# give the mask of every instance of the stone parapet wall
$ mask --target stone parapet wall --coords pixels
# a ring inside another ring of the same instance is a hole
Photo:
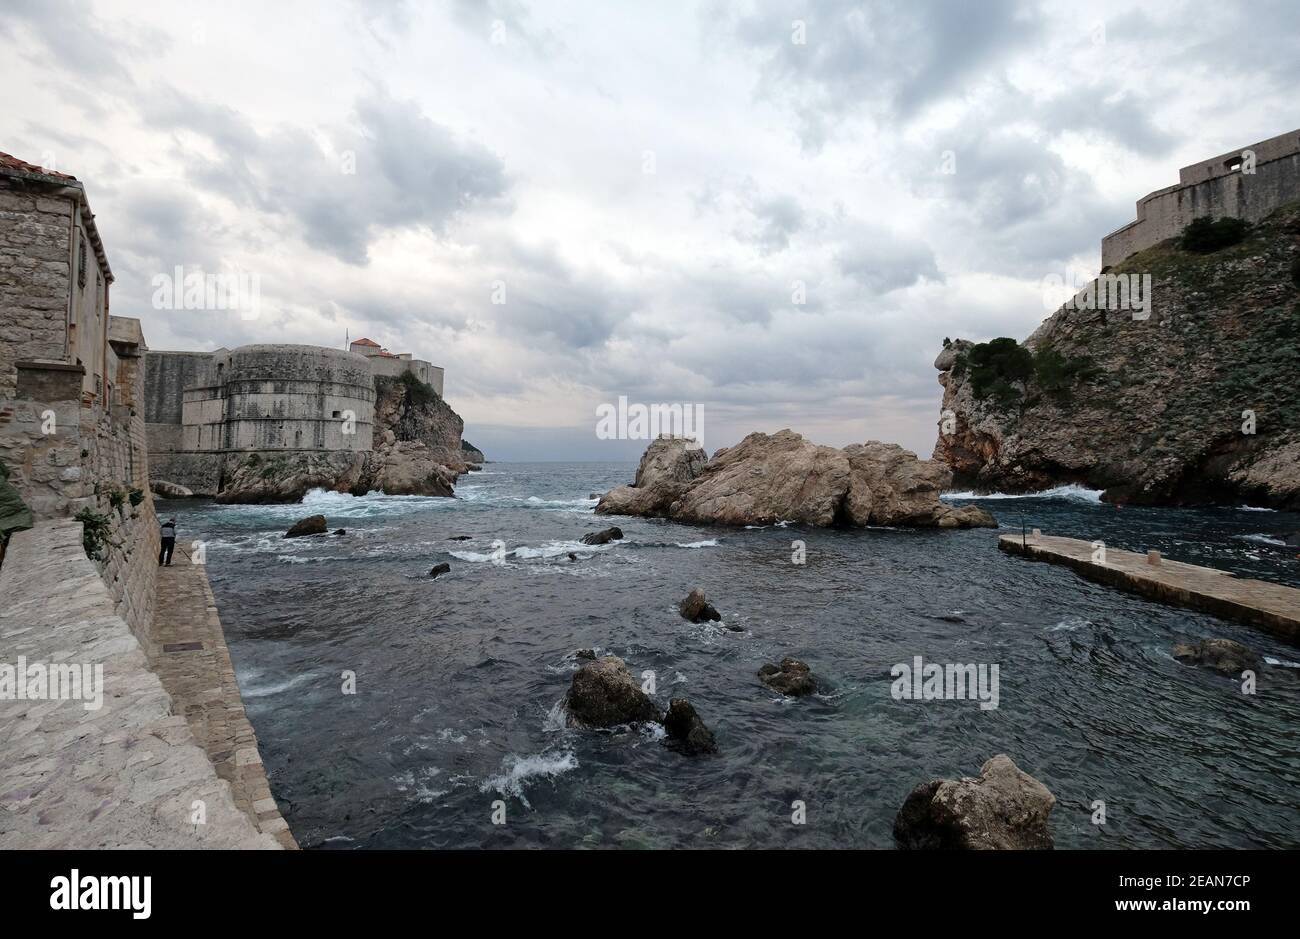
[[[150,665],[148,657],[126,622],[114,612],[114,603],[102,578],[83,553],[81,525],[69,519],[50,520],[13,535],[0,576],[0,662],[89,664],[103,667],[102,707],[87,711],[82,700],[42,701],[0,700],[0,812],[0,849],[199,848],[277,848],[281,842],[236,805],[230,784],[218,777],[212,762]],[[196,805],[202,808],[202,823],[195,824]]]

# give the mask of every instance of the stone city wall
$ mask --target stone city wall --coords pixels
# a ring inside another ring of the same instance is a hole
[[[1257,160],[1254,173],[1245,174],[1230,167],[1240,164],[1241,150],[1182,168],[1179,184],[1151,193],[1138,202],[1136,220],[1105,237],[1102,243],[1102,266],[1109,269],[1135,253],[1178,235],[1195,218],[1205,216],[1213,218],[1235,217],[1256,223],[1281,206],[1300,198],[1300,130],[1244,148],[1255,151]]]

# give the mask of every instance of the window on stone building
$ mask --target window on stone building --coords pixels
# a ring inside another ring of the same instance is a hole
[[[84,237],[78,239],[78,285],[80,289],[84,289],[86,282],[86,249]]]

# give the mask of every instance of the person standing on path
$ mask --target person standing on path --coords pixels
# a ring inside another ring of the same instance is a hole
[[[170,518],[161,524],[161,543],[159,557],[159,566],[165,565],[170,566],[175,543],[176,523],[174,518]]]

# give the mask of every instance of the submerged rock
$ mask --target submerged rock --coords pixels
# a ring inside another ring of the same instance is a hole
[[[449,573],[451,570],[450,564],[445,561],[434,566],[429,572],[428,577],[435,578],[442,574]]]
[[[325,515],[317,514],[303,519],[297,522],[285,533],[284,538],[290,538],[321,534],[325,534],[328,530]]]
[[[905,849],[1004,849],[1020,850],[1053,848],[1053,843],[1047,822],[1056,798],[1041,782],[1019,769],[1007,755],[1001,753],[984,763],[979,779],[966,777],[959,780],[935,780],[917,786],[907,797],[895,820],[894,833],[899,847]]]
[[[671,748],[688,755],[716,753],[718,749],[714,735],[703,722],[691,704],[686,699],[672,699],[663,721],[667,737],[665,744]]]
[[[456,536],[451,536],[446,540],[457,541],[464,541],[471,540],[473,536],[467,535],[454,535]]]
[[[334,530],[333,535],[337,536],[341,536],[346,535],[346,529],[341,528]]]
[[[659,438],[644,453],[635,484],[610,490],[596,506],[597,513],[668,517],[678,521],[700,524],[763,525],[786,521],[824,527],[832,525],[898,525],[947,528],[997,526],[991,515],[975,506],[951,507],[938,498],[951,481],[951,471],[942,463],[921,460],[900,446],[873,441],[840,449],[816,445],[789,429],[773,434],[753,433],[734,447],[717,450],[711,460],[679,438]]]
[[[590,532],[584,535],[581,539],[581,543],[587,545],[603,545],[613,540],[621,540],[624,536],[621,529],[616,526],[597,532]]]
[[[817,685],[808,665],[791,657],[785,657],[779,665],[765,664],[758,670],[758,677],[769,687],[788,696],[804,696],[816,691]]]
[[[1252,649],[1232,640],[1219,638],[1202,639],[1194,644],[1175,644],[1172,649],[1172,656],[1185,665],[1205,667],[1224,674],[1238,675],[1247,670],[1258,671],[1262,665],[1261,657]]]
[[[679,607],[680,616],[692,622],[697,623],[704,621],[720,621],[721,617],[717,610],[708,602],[702,589],[696,588],[691,590],[687,597],[680,602]]]
[[[635,682],[623,660],[611,654],[584,664],[575,674],[565,702],[572,720],[581,726],[604,727],[657,720],[658,716],[654,704]]]

